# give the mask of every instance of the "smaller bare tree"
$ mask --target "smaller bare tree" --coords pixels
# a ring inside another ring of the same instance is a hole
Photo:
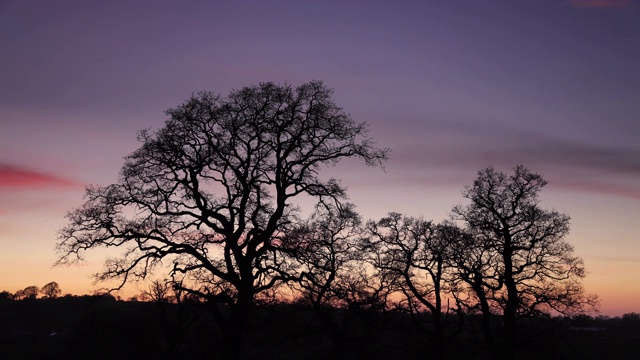
[[[499,256],[488,248],[481,245],[473,235],[451,222],[445,222],[442,226],[442,235],[447,241],[449,248],[449,255],[448,260],[455,271],[452,286],[458,290],[454,292],[457,304],[468,314],[481,314],[481,327],[487,350],[495,354],[495,343],[492,325],[492,321],[497,312],[492,306],[491,299],[495,297],[494,293],[501,289],[503,282],[498,271],[501,269]]]
[[[446,343],[460,331],[462,322],[460,317],[455,317],[456,321],[450,321],[449,314],[460,314],[460,309],[454,299],[458,298],[454,284],[455,271],[449,260],[450,252],[447,235],[448,227],[418,218],[407,217],[397,213],[391,213],[377,222],[368,221],[367,228],[370,235],[368,239],[370,250],[371,261],[377,270],[380,277],[390,279],[395,286],[395,291],[401,294],[403,299],[399,304],[399,308],[411,314],[417,325],[431,337],[436,358],[443,358]],[[431,314],[428,318],[423,317],[424,312]]]
[[[350,262],[354,260],[354,244],[360,222],[360,218],[351,205],[340,207],[321,203],[309,220],[303,223],[292,231],[286,239],[286,246],[292,250],[293,260],[300,272],[300,280],[292,284],[312,306],[317,307],[324,305],[337,305],[340,300],[338,287],[343,273],[349,271]]]
[[[303,302],[311,306],[315,314],[323,323],[335,347],[336,356],[341,357],[346,350],[348,341],[366,341],[370,334],[363,334],[357,339],[352,339],[348,333],[349,325],[358,309],[372,309],[384,307],[388,293],[380,281],[372,276],[372,272],[366,270],[358,245],[362,237],[361,221],[352,204],[328,204],[321,201],[316,208],[316,212],[306,221],[289,233],[285,240],[285,244],[290,250],[291,258],[290,262],[300,275],[297,281],[290,283],[293,290],[300,295]]]
[[[147,289],[142,292],[142,297],[156,303],[165,303],[170,302],[171,298],[171,286],[167,280],[162,280],[156,279],[151,282]]]

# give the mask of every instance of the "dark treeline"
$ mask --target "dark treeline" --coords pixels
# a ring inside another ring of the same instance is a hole
[[[54,299],[20,300],[0,300],[0,354],[2,359],[159,359],[192,359],[196,358],[221,359],[218,349],[223,345],[221,331],[204,303],[195,301],[176,302],[162,301],[119,301],[111,295],[93,295],[75,296],[68,295]],[[517,358],[528,359],[634,359],[640,349],[640,314],[630,313],[620,317],[593,316],[584,315],[573,317],[536,317],[523,320],[517,341]],[[239,352],[242,359],[320,359],[337,358],[332,330],[317,316],[312,306],[298,302],[259,304],[251,314],[246,333],[248,340]],[[409,314],[371,309],[353,308],[347,311],[339,309],[327,309],[327,313],[342,327],[343,345],[341,359],[436,359],[436,354],[431,351],[432,339],[422,333],[421,328]],[[480,316],[468,315],[462,331],[447,344],[447,358],[452,359],[485,359],[490,357],[483,349]],[[422,314],[424,322],[429,320],[428,314]]]
[[[4,300],[11,299],[15,300],[30,299],[36,299],[40,295],[45,298],[52,299],[57,297],[61,295],[61,290],[59,285],[56,281],[45,284],[42,288],[40,288],[34,285],[28,286],[22,290],[18,290],[13,294],[5,290],[0,293],[0,300]]]
[[[81,262],[85,251],[103,248],[122,248],[122,255],[105,261],[105,270],[96,276],[96,281],[116,281],[115,290],[132,281],[162,278],[153,282],[145,297],[160,300],[172,292],[174,301],[155,301],[159,304],[201,304],[219,332],[203,338],[206,344],[216,344],[207,357],[224,359],[261,358],[250,348],[262,349],[290,342],[288,350],[273,350],[297,358],[298,341],[324,355],[329,348],[333,358],[359,358],[394,351],[398,356],[445,359],[471,348],[466,356],[508,360],[523,357],[535,348],[528,326],[559,315],[571,317],[590,312],[597,308],[598,298],[583,291],[584,265],[565,238],[569,230],[569,216],[539,205],[539,193],[546,184],[542,176],[520,165],[509,174],[488,167],[479,171],[476,180],[462,192],[466,203],[452,208],[449,219],[440,223],[395,212],[376,220],[363,221],[339,180],[321,177],[322,170],[345,159],[358,159],[371,166],[382,166],[390,150],[377,148],[364,123],[357,123],[331,100],[331,90],[317,80],[297,87],[266,83],[233,91],[226,97],[205,91],[194,95],[180,106],[168,110],[165,126],[157,131],[140,131],[141,148],[127,156],[118,181],[112,185],[87,187],[84,205],[67,213],[68,224],[59,232],[59,266]],[[298,200],[314,200],[315,211],[304,219]]]

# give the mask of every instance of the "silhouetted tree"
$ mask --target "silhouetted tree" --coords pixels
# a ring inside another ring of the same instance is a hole
[[[13,294],[5,290],[1,292],[0,293],[0,301],[11,300],[13,299]]]
[[[391,279],[404,299],[400,304],[401,308],[409,312],[423,330],[431,335],[435,358],[444,358],[444,349],[447,342],[461,330],[461,321],[447,321],[449,314],[459,314],[459,309],[455,301],[457,288],[453,286],[455,273],[449,260],[450,252],[446,226],[434,224],[430,221],[404,216],[398,213],[391,213],[377,222],[370,221],[367,225],[369,233],[370,256],[375,267],[378,271],[378,276]],[[421,316],[426,310],[430,315],[427,321],[428,326],[423,326],[425,318]],[[453,329],[450,325],[457,325]]]
[[[285,246],[290,249],[293,259],[299,267],[300,280],[292,284],[310,304],[315,306],[326,305],[340,301],[337,282],[341,280],[341,274],[349,271],[349,262],[354,261],[354,243],[358,241],[360,218],[354,210],[352,205],[338,206],[320,203],[308,221],[302,222],[295,228],[290,231],[284,239]]]
[[[352,310],[356,308],[368,308],[384,305],[386,293],[382,292],[378,280],[363,268],[364,262],[358,243],[361,239],[361,221],[352,204],[328,204],[323,202],[319,204],[310,218],[289,232],[284,240],[286,247],[290,249],[291,263],[298,267],[299,279],[291,284],[303,303],[310,305],[329,333],[329,337],[335,346],[335,356],[340,359],[345,354],[348,338],[347,329],[351,320]],[[336,310],[341,310],[342,317],[336,315]]]
[[[51,282],[41,287],[40,291],[46,298],[51,299],[58,297],[61,293],[61,290],[57,282]]]
[[[36,286],[29,286],[27,287],[21,291],[21,298],[24,299],[36,299],[39,292],[39,288]]]
[[[121,257],[107,261],[105,271],[98,276],[98,280],[120,279],[122,285],[132,277],[145,277],[162,262],[172,264],[171,275],[179,277],[182,289],[212,303],[230,305],[229,313],[211,305],[214,316],[222,328],[227,359],[236,357],[250,310],[257,294],[263,293],[291,276],[281,269],[284,265],[279,254],[282,234],[298,221],[297,210],[293,199],[305,194],[313,198],[344,198],[345,190],[336,179],[322,180],[319,175],[323,166],[335,164],[343,158],[359,158],[372,166],[387,158],[388,151],[375,148],[364,123],[356,123],[332,101],[331,90],[320,82],[314,81],[295,88],[266,83],[231,92],[226,98],[209,92],[198,93],[177,108],[169,109],[165,126],[157,132],[141,131],[139,135],[142,146],[126,158],[118,183],[103,187],[87,187],[85,204],[67,215],[69,223],[59,234],[59,264],[75,263],[85,250],[102,247],[127,247]]]
[[[623,314],[622,319],[623,321],[628,322],[640,323],[640,314],[633,312],[629,313],[627,313]]]
[[[146,290],[145,289],[142,293],[143,298],[158,303],[166,303],[170,301],[171,291],[171,286],[167,280],[162,280],[156,279],[151,282]]]
[[[455,206],[452,214],[465,225],[473,240],[467,244],[475,254],[468,259],[480,261],[479,268],[471,269],[471,275],[477,270],[481,276],[478,287],[472,289],[480,296],[486,296],[494,311],[501,312],[504,325],[502,336],[503,358],[513,359],[516,334],[516,320],[523,316],[542,315],[556,312],[566,314],[591,310],[596,304],[596,297],[584,293],[581,282],[585,272],[582,260],[573,254],[573,247],[563,239],[569,231],[569,217],[554,210],[544,210],[539,206],[538,193],[547,183],[541,176],[520,165],[516,167],[513,176],[495,170],[491,167],[481,170],[473,185],[465,188],[463,195],[472,202],[466,206]]]
[[[493,309],[490,300],[494,292],[502,288],[501,272],[502,266],[502,260],[497,252],[489,247],[485,247],[470,233],[452,223],[447,222],[443,227],[442,236],[446,237],[449,248],[449,256],[448,260],[455,271],[453,279],[453,286],[459,290],[454,293],[457,303],[469,314],[479,313],[481,317],[481,325],[486,347],[489,352],[495,354],[493,323],[493,317],[501,312],[497,309]]]

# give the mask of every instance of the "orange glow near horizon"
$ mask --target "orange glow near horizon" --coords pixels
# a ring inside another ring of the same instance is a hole
[[[639,312],[638,303],[640,296],[640,288],[626,279],[615,275],[620,269],[606,264],[603,268],[595,267],[595,274],[604,273],[605,275],[594,276],[593,272],[587,276],[584,282],[585,290],[591,293],[596,293],[601,301],[600,312],[594,315],[605,315],[611,317],[621,316],[626,313]],[[45,276],[36,273],[24,274],[25,278],[42,279],[37,281],[23,282],[23,278],[3,279],[1,291],[5,290],[14,293],[27,287],[33,285],[40,287],[51,281],[56,281],[60,286],[63,295],[67,294],[78,295],[91,295],[104,288],[106,284],[99,284],[93,285],[93,281],[87,274],[88,266],[69,266],[71,267],[55,268]],[[125,300],[138,295],[145,290],[148,283],[142,282],[134,282],[126,285],[119,291],[113,293],[114,296],[119,296]],[[624,271],[640,271],[638,264],[631,264],[624,267]],[[101,267],[91,266],[96,272]]]

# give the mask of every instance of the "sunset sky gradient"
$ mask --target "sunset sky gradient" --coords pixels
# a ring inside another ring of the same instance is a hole
[[[391,210],[438,221],[445,219],[453,205],[465,202],[460,193],[481,168],[491,165],[505,172],[520,163],[541,174],[550,182],[542,193],[542,205],[571,215],[572,231],[567,239],[590,270],[584,286],[602,298],[602,313],[614,316],[640,309],[640,2],[635,0],[501,0],[367,1],[5,1],[0,2],[0,290],[12,291],[57,280],[64,293],[88,293],[96,289],[90,275],[99,270],[108,253],[91,253],[82,267],[54,267],[56,231],[64,225],[64,212],[82,204],[84,185],[115,183],[124,156],[137,148],[136,130],[161,128],[165,119],[164,110],[180,104],[195,91],[210,90],[220,93],[265,81],[297,85],[317,78],[335,90],[334,100],[357,121],[366,121],[379,146],[393,149],[385,171],[345,162],[326,173],[342,179],[364,219],[379,218]],[[130,295],[140,291],[134,284],[126,290]]]

